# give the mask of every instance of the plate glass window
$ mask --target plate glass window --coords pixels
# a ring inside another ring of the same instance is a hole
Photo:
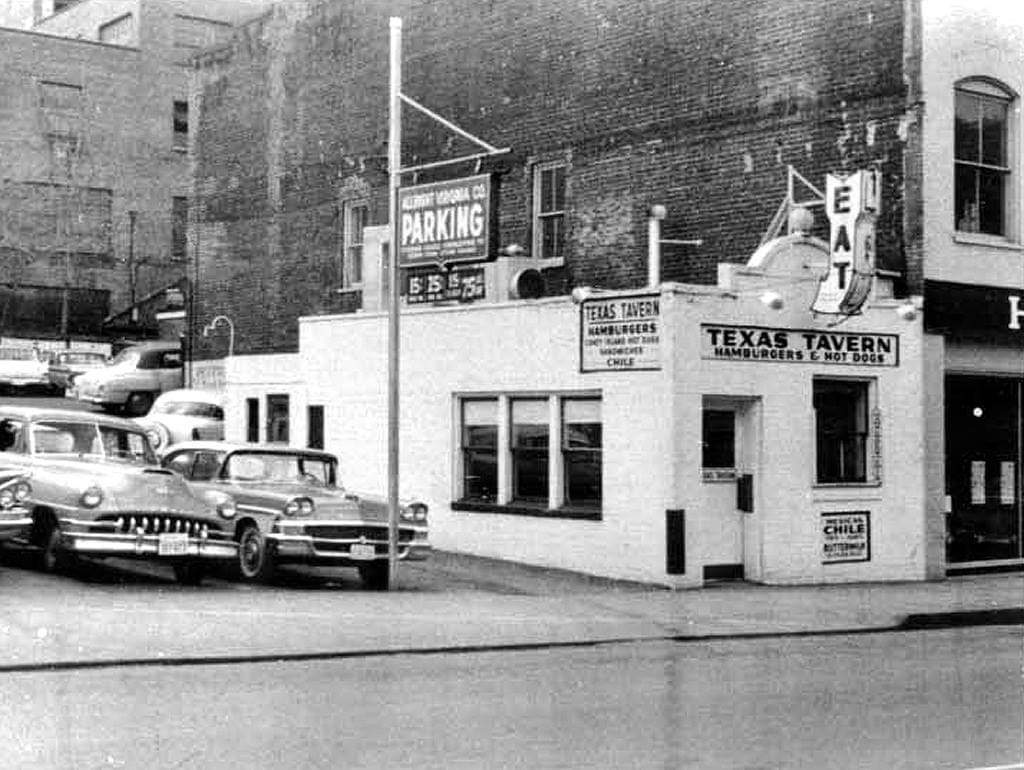
[[[547,399],[516,399],[511,401],[511,424],[512,496],[514,501],[540,503],[547,503],[548,498],[549,460],[549,415]]]
[[[534,205],[534,235],[533,254],[540,258],[556,258],[564,256],[565,229],[566,168],[564,164],[545,164],[535,168],[533,197]]]
[[[813,400],[816,426],[817,483],[862,483],[867,481],[868,405],[868,383],[861,381],[815,379]]]
[[[267,422],[266,441],[274,443],[289,443],[289,396],[285,394],[273,394],[266,397]]]
[[[1009,119],[1011,99],[1008,94],[987,82],[969,82],[955,90],[955,229],[961,232],[1006,236],[1010,185],[1009,138]]]
[[[564,475],[565,503],[571,506],[600,507],[602,498],[602,428],[600,399],[593,398],[581,399],[565,398],[562,403],[562,448]]]
[[[463,471],[463,484],[462,497],[466,500],[493,503],[497,500],[498,480],[498,403],[496,399],[474,399],[462,401],[462,433],[461,440]]]

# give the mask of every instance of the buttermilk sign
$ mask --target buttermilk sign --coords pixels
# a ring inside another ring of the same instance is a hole
[[[485,261],[491,258],[491,217],[493,212],[491,179],[488,174],[403,188],[398,191],[400,232],[399,265],[403,267]]]

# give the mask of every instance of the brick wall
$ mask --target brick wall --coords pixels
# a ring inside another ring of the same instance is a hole
[[[202,248],[196,323],[219,311],[232,314],[240,331],[238,353],[295,350],[298,316],[350,309],[352,297],[339,295],[339,209],[349,189],[370,188],[374,204],[372,223],[386,222],[386,179],[388,15],[404,18],[403,92],[511,154],[482,164],[500,178],[499,243],[530,244],[530,163],[551,158],[568,160],[569,242],[564,287],[582,284],[613,288],[643,284],[646,278],[646,210],[656,202],[668,207],[664,238],[703,239],[702,247],[665,246],[663,279],[712,283],[718,261],[743,261],[755,250],[785,192],[787,163],[823,189],[826,172],[848,172],[867,165],[882,168],[884,185],[878,244],[881,266],[903,270],[904,24],[902,3],[880,0],[827,5],[816,0],[647,0],[643,2],[596,0],[543,4],[520,0],[466,4],[446,0],[296,2],[246,28],[229,49],[205,60],[196,185],[203,193],[203,227],[223,234]],[[403,124],[403,161],[408,164],[462,155],[474,148],[407,107]],[[444,173],[455,175],[474,170],[456,167]]]

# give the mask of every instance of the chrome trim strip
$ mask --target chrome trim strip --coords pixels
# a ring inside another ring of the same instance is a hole
[[[246,511],[276,515],[280,514],[283,515],[283,509],[266,508],[266,507],[251,505],[252,504],[236,503],[236,510],[240,512]]]

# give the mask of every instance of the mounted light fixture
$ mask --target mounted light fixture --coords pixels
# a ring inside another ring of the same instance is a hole
[[[773,310],[781,310],[784,306],[784,298],[777,292],[769,290],[762,293],[759,298],[762,303],[767,307]]]
[[[911,321],[915,319],[917,315],[917,309],[915,305],[911,303],[905,303],[896,308],[897,315],[904,321]]]

